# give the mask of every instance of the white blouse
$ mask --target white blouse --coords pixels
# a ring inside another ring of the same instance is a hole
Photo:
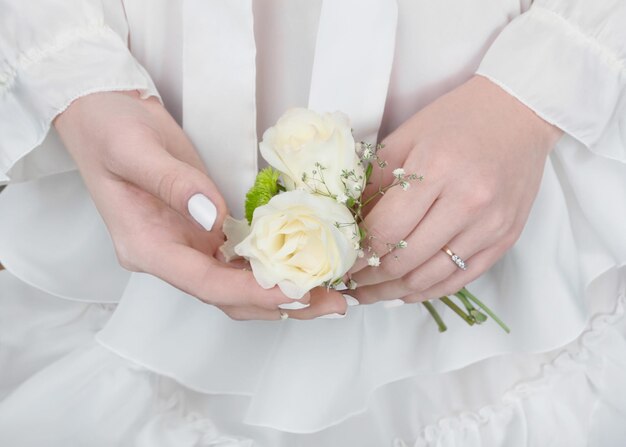
[[[626,251],[626,2],[622,0],[524,0],[430,1],[402,0],[160,0],[64,0],[0,0],[0,182],[13,183],[0,197],[0,260],[13,275],[54,295],[73,300],[120,304],[97,340],[115,352],[198,391],[250,396],[246,422],[296,432],[314,432],[361,410],[375,388],[403,377],[453,370],[485,358],[516,351],[537,352],[561,346],[578,336],[593,308],[608,304],[597,299],[623,293]],[[566,133],[550,156],[540,190],[525,229],[516,245],[489,271],[470,286],[514,328],[506,337],[493,325],[470,329],[448,317],[449,332],[438,335],[424,313],[373,306],[355,307],[344,320],[288,321],[278,326],[262,322],[239,323],[149,275],[128,273],[118,266],[108,235],[70,159],[52,128],[52,120],[76,98],[96,91],[139,90],[143,97],[158,96],[190,136],[235,215],[241,215],[244,196],[256,173],[258,135],[291,105],[348,112],[358,137],[380,140],[422,107],[477,73],[487,77]],[[351,380],[344,393],[327,393],[330,377]],[[307,386],[283,391],[294,376]],[[328,375],[306,366],[317,359]],[[460,349],[470,336],[476,349]]]

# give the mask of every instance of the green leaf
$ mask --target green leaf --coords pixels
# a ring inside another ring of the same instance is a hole
[[[367,236],[366,232],[363,228],[359,227],[359,236],[361,241],[365,240],[366,236]]]
[[[271,199],[274,196],[278,194],[280,190],[284,190],[284,188],[279,182],[280,173],[269,166],[259,172],[256,177],[255,182],[246,195],[245,208],[245,215],[249,224],[251,224],[254,211],[257,207],[267,204]]]
[[[373,166],[372,163],[369,163],[366,169],[365,175],[366,179],[366,182],[369,181],[370,178],[373,170]]]

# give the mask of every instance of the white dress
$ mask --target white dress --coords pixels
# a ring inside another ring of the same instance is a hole
[[[257,446],[261,447],[380,446],[626,446],[626,205],[626,1],[554,0],[522,1],[308,0],[88,0],[0,0],[0,182],[11,183],[0,195],[0,275],[0,446],[39,446]],[[238,322],[149,275],[129,273],[118,266],[108,234],[72,162],[50,124],[74,98],[96,91],[139,90],[143,96],[159,96],[193,141],[234,214],[242,215],[242,199],[257,170],[257,136],[289,106],[348,112],[358,136],[372,141],[383,137],[422,107],[476,73],[488,77],[566,133],[548,159],[542,185],[521,238],[502,260],[469,287],[490,304],[513,329],[507,336],[493,323],[470,329],[442,309],[450,329],[442,335],[419,306],[356,306],[341,320]]]

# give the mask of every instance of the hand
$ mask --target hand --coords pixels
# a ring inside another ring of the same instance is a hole
[[[257,284],[251,272],[220,261],[216,256],[224,238],[220,228],[228,211],[222,196],[207,175],[203,164],[188,138],[174,120],[156,99],[140,100],[136,92],[107,92],[88,95],[75,101],[54,122],[68,150],[75,160],[87,187],[111,235],[120,264],[128,270],[152,274],[207,303],[215,305],[232,318],[237,320],[258,319],[273,320],[281,318],[278,305],[294,302],[276,288],[265,290]],[[308,308],[289,311],[289,317],[305,319],[331,313],[345,313],[346,303],[339,293],[328,293],[318,290],[298,301],[311,304]],[[192,209],[198,221],[189,213],[189,200],[198,194],[203,195]]]
[[[379,154],[389,165],[382,173],[374,171],[371,180],[382,178],[382,182],[368,186],[365,197],[392,181],[392,169],[402,166],[407,173],[424,174],[423,182],[413,181],[407,192],[398,187],[390,189],[371,209],[364,220],[373,250],[381,257],[381,266],[369,267],[363,258],[350,271],[359,288],[353,294],[362,303],[370,303],[380,300],[402,299],[407,302],[427,300],[455,293],[491,267],[519,237],[539,188],[547,155],[562,133],[486,78],[476,76],[463,85],[424,108],[387,137]],[[467,263],[467,271],[460,270],[442,250],[446,244]],[[396,243],[404,239],[409,247],[388,253],[385,243]]]

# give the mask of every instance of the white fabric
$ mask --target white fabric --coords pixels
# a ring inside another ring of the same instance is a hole
[[[625,372],[622,318],[626,255],[625,73],[624,2],[538,1],[524,14],[527,1],[417,2],[389,0],[266,1],[107,2],[104,10],[97,1],[64,2],[1,0],[0,83],[0,181],[32,179],[0,193],[0,260],[10,272],[2,272],[0,349],[25,354],[0,357],[0,391],[11,396],[0,403],[0,445],[41,445],[45,433],[47,445],[94,444],[93,433],[103,445],[389,445],[394,437],[416,445],[540,445],[563,422],[562,437],[554,445],[580,445],[582,435],[598,446],[622,445],[626,438],[615,418],[623,418],[626,394],[618,377]],[[347,319],[306,322],[237,322],[150,276],[123,272],[117,265],[108,236],[76,172],[53,174],[71,169],[71,162],[48,130],[52,120],[73,99],[94,90],[139,89],[144,96],[157,94],[147,73],[152,74],[164,102],[188,132],[236,215],[256,169],[255,124],[262,131],[288,107],[315,103],[331,109],[335,92],[338,107],[356,111],[355,133],[383,137],[423,106],[470,77],[476,69],[567,132],[549,158],[538,197],[521,238],[500,262],[470,287],[502,316],[514,331],[507,337],[493,324],[471,329],[444,312],[450,330],[441,336],[419,306],[351,308]],[[572,348],[581,354],[534,387],[532,396],[521,398],[515,385],[541,374],[541,364],[570,356]],[[356,46],[353,54],[346,51],[345,61],[362,79],[335,75],[341,50]],[[81,329],[66,341],[58,335],[58,316]],[[608,314],[601,328],[581,337],[593,313]],[[21,317],[42,321],[30,337],[18,324]],[[337,13],[348,9],[356,26],[338,27]],[[59,339],[58,348],[33,343],[45,336]],[[105,314],[92,311],[99,303],[119,303]],[[362,54],[372,54],[359,71],[354,69]],[[128,31],[131,52],[123,45]],[[85,34],[96,22],[99,32]],[[69,303],[54,296],[88,303]],[[33,424],[47,429],[27,430]]]

